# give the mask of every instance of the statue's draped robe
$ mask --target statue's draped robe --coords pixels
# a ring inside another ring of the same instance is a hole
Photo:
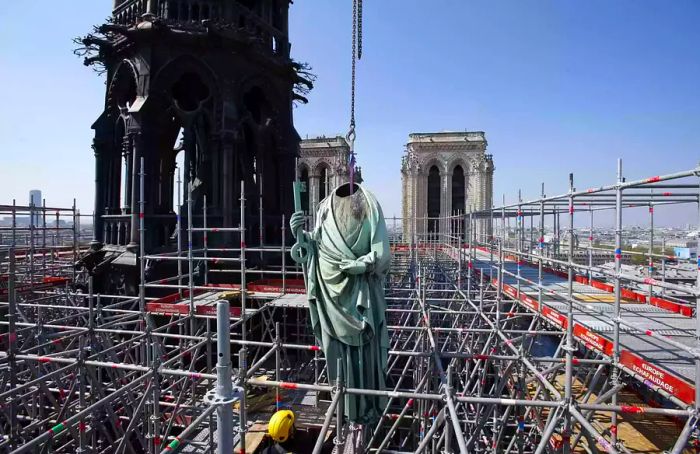
[[[342,376],[346,387],[379,390],[384,390],[387,371],[388,337],[385,314],[386,310],[383,283],[391,258],[385,222],[381,209],[374,195],[357,185],[361,194],[354,195],[364,204],[362,216],[358,219],[353,216],[350,207],[350,197],[339,197],[336,190],[319,204],[315,229],[311,235],[308,277],[308,294],[313,331],[326,356],[330,380],[336,380],[338,359],[341,359]],[[351,421],[362,424],[369,424],[377,421],[382,412],[385,399],[379,396],[345,395],[345,415]],[[357,260],[367,264],[367,272],[354,276],[340,269],[343,260]]]

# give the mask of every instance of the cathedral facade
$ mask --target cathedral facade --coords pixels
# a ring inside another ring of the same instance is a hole
[[[418,133],[410,134],[401,168],[402,178],[402,210],[404,241],[422,241],[426,238],[440,234],[462,230],[462,223],[448,220],[450,216],[463,216],[471,211],[482,210],[492,206],[494,166],[492,156],[486,153],[487,143],[484,132],[441,132],[437,133]],[[482,220],[477,223],[477,233],[482,241],[491,235],[490,220]]]

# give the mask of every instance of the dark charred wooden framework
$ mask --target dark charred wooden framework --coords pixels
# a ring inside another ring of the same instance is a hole
[[[136,253],[138,242],[139,171],[142,157],[146,176],[143,196],[146,219],[144,246],[148,252],[174,248],[177,208],[173,202],[177,190],[176,159],[179,152],[185,153],[181,181],[183,198],[181,217],[187,216],[188,189],[192,186],[192,213],[201,213],[206,199],[209,226],[232,227],[237,223],[241,181],[245,181],[248,231],[256,233],[245,240],[248,245],[260,244],[259,225],[263,221],[263,236],[267,244],[279,244],[281,240],[281,215],[291,213],[293,206],[291,191],[299,140],[292,121],[294,87],[299,78],[289,54],[288,29],[289,0],[174,0],[116,0],[111,20],[82,41],[94,50],[85,63],[103,65],[107,76],[105,110],[93,124],[96,181],[94,250],[124,250]]]

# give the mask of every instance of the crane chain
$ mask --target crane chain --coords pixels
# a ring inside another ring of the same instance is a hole
[[[352,53],[351,76],[351,92],[350,121],[349,130],[346,138],[349,144],[350,150],[350,158],[348,162],[350,179],[350,191],[352,192],[354,181],[354,175],[355,159],[354,144],[356,136],[355,128],[356,124],[355,119],[356,76],[356,66],[357,60],[361,59],[362,53],[362,0],[353,0],[352,27]]]

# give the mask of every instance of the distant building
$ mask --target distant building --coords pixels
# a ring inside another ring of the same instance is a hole
[[[29,207],[42,207],[43,205],[42,193],[41,190],[34,189],[29,191]],[[42,217],[40,211],[31,215],[30,224],[32,226],[40,226]]]
[[[680,239],[670,239],[665,241],[665,247],[682,248],[697,248],[697,240],[693,240],[685,238]]]
[[[697,257],[697,247],[674,247],[674,256],[681,259],[691,259]]]
[[[342,136],[328,138],[320,137],[308,139],[303,139],[300,144],[300,151],[297,169],[300,181],[305,182],[307,191],[302,195],[302,209],[313,216],[319,203],[335,188],[340,185],[349,182],[350,176],[349,170],[350,154],[350,146]],[[356,183],[362,183],[361,169],[356,166],[354,179]]]
[[[402,159],[402,214],[404,221],[403,230],[407,241],[412,239],[415,233],[417,241],[426,235],[447,231],[451,224],[445,219],[449,216],[487,209],[492,206],[493,178],[494,167],[492,156],[486,153],[487,143],[484,132],[440,132],[410,134],[405,155]],[[491,235],[490,219],[477,220],[477,232],[481,241],[485,240],[484,235]]]
[[[607,252],[599,251],[595,251],[589,256],[588,251],[582,250],[576,250],[573,255],[573,263],[584,265],[589,265],[589,258],[591,262],[591,266],[597,267],[614,262],[615,259],[613,251]],[[627,265],[632,264],[632,255],[624,251],[621,255],[621,263]],[[568,261],[568,252],[560,252],[555,254],[551,254],[551,257],[560,261]]]

